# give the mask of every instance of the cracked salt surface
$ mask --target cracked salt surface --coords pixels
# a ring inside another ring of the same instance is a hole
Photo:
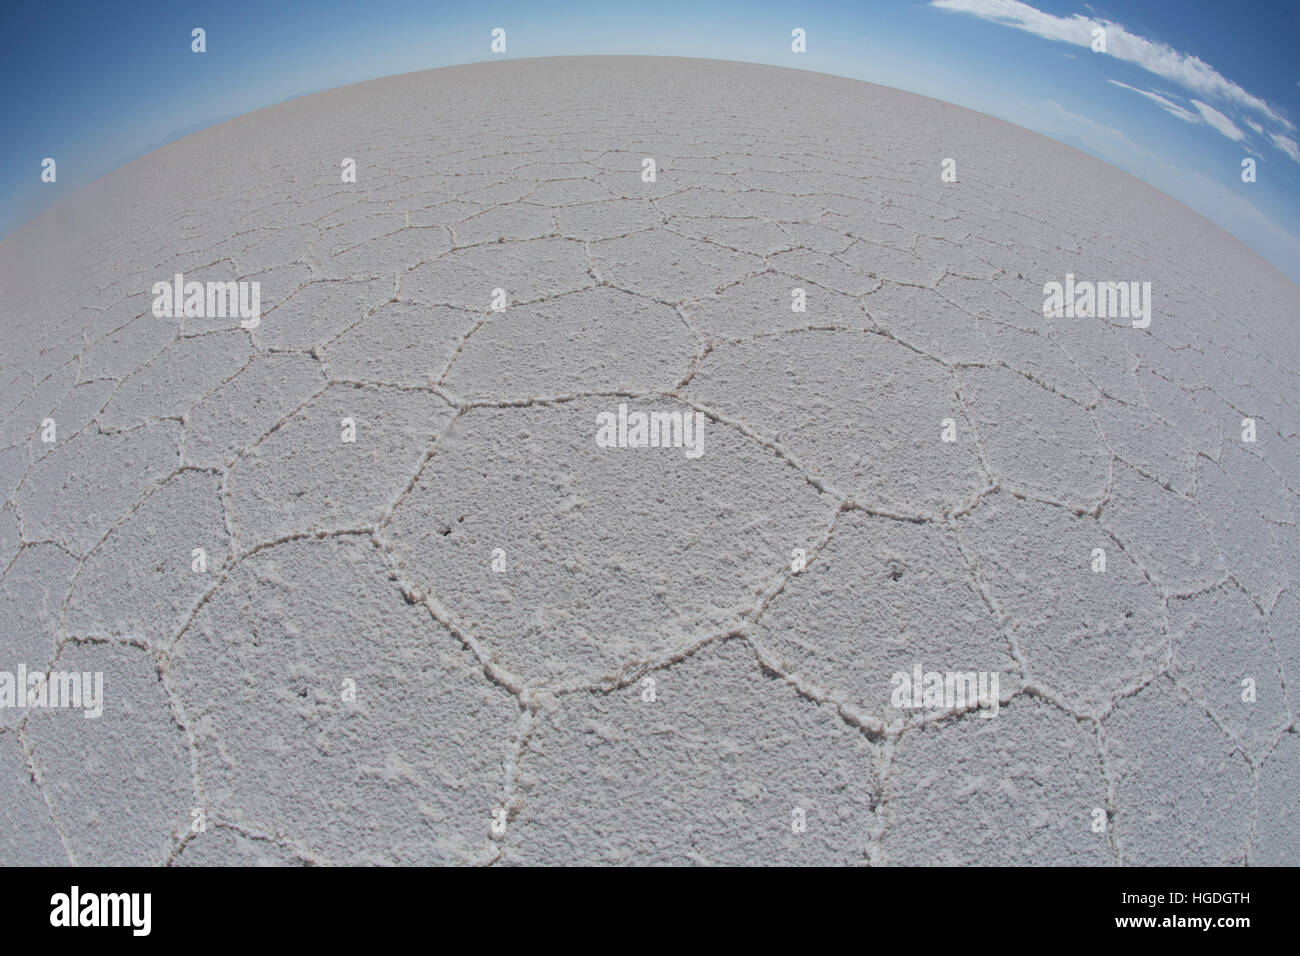
[[[1164,196],[1085,155],[987,117],[857,81],[736,63],[613,57],[500,62],[399,76],[305,97],[186,138],[117,171],[0,243],[0,409],[0,667],[103,673],[104,714],[0,707],[0,863],[622,863],[1300,863],[1300,594],[1297,527],[1300,291],[1235,240]],[[1044,317],[1042,285],[1070,275],[1151,281],[1153,322]],[[199,282],[259,281],[262,320],[154,317],[149,288],[179,273]],[[704,453],[597,447],[594,422],[619,407],[704,416]],[[899,709],[890,676],[917,667],[998,675],[997,716],[971,702]],[[959,183],[939,181],[943,158],[956,157]],[[343,156],[357,160],[357,183],[338,181]]]

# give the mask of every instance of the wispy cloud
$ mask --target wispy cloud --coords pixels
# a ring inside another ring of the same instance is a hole
[[[1188,110],[1159,94],[1132,86],[1114,79],[1109,79],[1108,82],[1114,85],[1138,94],[1156,103],[1172,115],[1187,122],[1197,123],[1201,120],[1196,113]]]
[[[1245,135],[1227,116],[1200,100],[1192,99],[1191,101],[1207,124],[1227,138],[1235,142],[1245,140]]]
[[[1269,132],[1267,136],[1276,148],[1285,153],[1296,163],[1300,164],[1300,144],[1294,138],[1278,133]]]
[[[1219,100],[1256,113],[1289,131],[1296,131],[1296,126],[1265,101],[1225,77],[1198,57],[1176,50],[1168,45],[1130,32],[1121,25],[1108,20],[1075,14],[1065,18],[1047,13],[1018,0],[931,0],[932,7],[972,15],[991,22],[1015,28],[1051,40],[1091,48],[1093,30],[1098,27],[1106,29],[1106,54],[1130,63],[1204,97]]]
[[[1271,219],[1245,196],[1204,175],[1181,168],[1129,139],[1118,130],[1068,110],[1051,99],[1047,103],[1021,102],[1016,121],[1061,139],[1074,139],[1096,155],[1144,180],[1213,220],[1263,253],[1299,284],[1300,274],[1300,239]]]

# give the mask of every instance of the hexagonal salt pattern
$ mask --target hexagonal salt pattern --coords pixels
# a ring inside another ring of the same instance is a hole
[[[0,243],[0,422],[0,858],[11,862],[278,865],[353,863],[1296,864],[1300,631],[1296,372],[1300,291],[1247,250],[1166,197],[1080,153],[984,116],[856,81],[731,63],[631,57],[490,63],[401,76],[311,96],[205,131],[128,165]],[[1044,315],[1042,288],[1065,277],[1152,282],[1152,324]],[[153,285],[179,275],[203,283],[258,282],[258,315],[155,314]],[[1076,196],[1107,215],[1106,238],[1079,236]],[[959,182],[939,180],[944,157],[957,159]],[[636,448],[641,413],[657,442]],[[15,688],[22,667],[45,698]]]

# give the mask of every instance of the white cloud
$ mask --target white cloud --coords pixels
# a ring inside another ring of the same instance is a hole
[[[1245,140],[1245,135],[1227,116],[1210,106],[1198,100],[1192,98],[1191,103],[1197,108],[1206,123],[1227,138],[1235,142]]]
[[[1256,122],[1248,118],[1244,119],[1245,125],[1258,135],[1262,136],[1266,135],[1263,127]]]
[[[1300,164],[1300,146],[1294,138],[1271,132],[1267,134],[1271,142],[1280,150],[1285,153],[1296,163]]]
[[[933,7],[975,16],[992,22],[1022,30],[1044,38],[1091,48],[1093,28],[1102,27],[1106,30],[1107,53],[1204,96],[1221,99],[1258,113],[1289,130],[1295,131],[1296,126],[1264,101],[1228,79],[1196,56],[1180,52],[1165,44],[1131,33],[1117,23],[1076,14],[1069,17],[1059,17],[1039,10],[1019,0],[931,0]]]
[[[1022,101],[1013,121],[1059,139],[1073,139],[1094,154],[1142,179],[1210,219],[1260,252],[1296,282],[1300,284],[1300,239],[1272,220],[1243,195],[1204,175],[1179,168],[1148,149],[1134,142],[1115,129],[1068,110],[1054,101],[1048,100],[1046,105]]]
[[[1134,92],[1155,102],[1172,115],[1187,122],[1196,123],[1200,122],[1198,115],[1182,107],[1165,97],[1155,93],[1137,88],[1111,78],[1108,82],[1114,85]]]

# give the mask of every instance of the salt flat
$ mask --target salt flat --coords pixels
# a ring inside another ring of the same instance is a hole
[[[485,863],[1204,864],[1300,862],[1300,539],[1297,534],[1300,289],[1224,231],[1121,171],[1021,128],[923,97],[819,74],[716,61],[606,57],[495,62],[416,73],[315,94],[207,129],[127,165],[0,242],[0,601],[1,667],[104,674],[103,716],[50,707],[0,707],[0,861],[18,863]],[[1151,318],[1044,315],[1044,286],[1067,281],[1151,283]],[[154,313],[154,283],[259,283],[258,316]],[[899,706],[895,678],[915,671],[993,675],[996,701]],[[703,414],[703,453],[595,434],[623,406],[664,423]]]

